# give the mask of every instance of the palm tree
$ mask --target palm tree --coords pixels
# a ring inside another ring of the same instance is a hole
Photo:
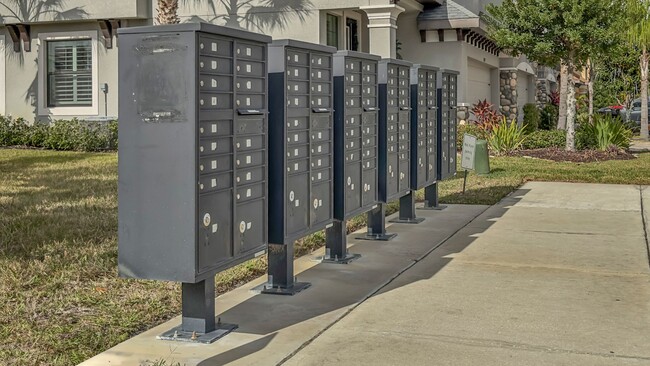
[[[224,26],[235,28],[255,30],[261,32],[265,29],[285,29],[289,24],[293,16],[297,17],[303,23],[313,6],[310,0],[264,0],[260,5],[253,5],[259,0],[183,0],[184,3],[197,3],[201,5],[207,5],[213,15],[210,19],[204,19],[194,16],[191,20],[207,21],[213,23],[220,21],[225,22]],[[221,7],[226,11],[221,12],[216,8]]]
[[[178,15],[178,0],[157,0],[157,7],[156,24],[176,24],[180,22]]]
[[[44,20],[60,20],[79,19],[87,17],[88,13],[81,7],[77,7],[65,9],[66,0],[5,0],[0,2],[0,24],[4,24],[8,22],[31,23]]]
[[[628,0],[628,14],[629,24],[628,37],[631,42],[641,52],[640,59],[641,93],[641,138],[648,140],[648,72],[650,57],[648,50],[650,46],[650,0]]]

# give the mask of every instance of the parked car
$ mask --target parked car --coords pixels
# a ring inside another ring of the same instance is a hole
[[[638,98],[632,102],[632,105],[631,110],[629,116],[629,120],[636,123],[636,124],[640,126],[641,114],[641,100],[642,99]],[[650,97],[649,99],[648,105],[649,113],[650,115]]]
[[[611,105],[613,106],[609,106],[601,108],[596,111],[597,113],[619,117],[624,120],[626,119],[627,115],[627,110],[625,106],[619,105]]]

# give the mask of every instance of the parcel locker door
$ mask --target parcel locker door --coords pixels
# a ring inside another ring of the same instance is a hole
[[[373,168],[369,169],[365,169],[362,172],[362,205],[367,207],[367,206],[375,203],[376,201],[378,184],[377,183],[377,173],[376,169]],[[369,163],[376,161],[374,159],[370,159],[363,162],[364,169]]]
[[[416,167],[417,171],[417,181],[416,183],[418,187],[422,186],[426,183],[428,175],[427,162],[427,149],[426,144],[423,146],[418,146],[417,151]]]
[[[455,109],[450,112],[449,129],[449,148],[450,172],[452,173],[456,171],[456,158],[457,154],[456,153],[457,149],[456,142],[456,111]]]
[[[388,197],[389,197],[397,193],[399,189],[399,182],[400,178],[399,171],[399,164],[398,153],[391,153],[389,147],[389,151],[387,155],[387,177],[386,192]]]
[[[398,187],[400,191],[408,190],[410,186],[409,184],[410,174],[410,164],[408,159],[411,156],[407,153],[402,156],[407,158],[399,161],[399,183]]]
[[[235,223],[236,237],[236,243],[238,247],[234,249],[239,253],[244,253],[259,250],[266,241],[265,212],[264,208],[265,198],[256,200],[239,203],[236,208],[237,216]]]
[[[199,273],[206,271],[210,269],[219,263],[229,259],[233,256],[232,239],[232,220],[233,198],[232,189],[219,192],[199,196],[199,225],[198,256]]]
[[[287,176],[286,200],[285,204],[287,208],[286,211],[286,229],[288,235],[295,234],[308,228],[309,224],[309,174],[299,174]]]
[[[322,223],[325,223],[331,220],[332,210],[332,199],[331,195],[332,183],[330,180],[312,185],[310,205],[310,223],[312,226],[316,226]]]
[[[345,191],[344,195],[345,201],[345,212],[352,212],[361,207],[361,194],[362,190],[361,179],[361,163],[357,161],[355,162],[346,164],[344,173],[345,185]]]

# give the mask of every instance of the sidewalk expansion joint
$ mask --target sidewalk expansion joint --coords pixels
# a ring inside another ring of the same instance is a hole
[[[345,312],[312,337],[299,346],[299,347],[275,365],[280,366],[284,364],[319,337],[328,330],[346,317],[359,306],[378,293],[384,288],[394,281],[405,272],[424,259],[447,242],[450,239],[463,229],[472,223],[480,216],[492,206],[487,206],[475,215],[464,225],[463,225],[449,235],[418,258],[414,260],[382,284],[372,291],[359,301],[348,308]]]

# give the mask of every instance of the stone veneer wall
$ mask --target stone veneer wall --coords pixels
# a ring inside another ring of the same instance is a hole
[[[543,108],[549,101],[549,93],[547,85],[548,83],[546,79],[536,79],[536,104],[538,108]]]
[[[518,115],[517,100],[517,70],[500,70],[500,111],[510,122],[513,118],[517,119]]]
[[[470,107],[466,105],[458,105],[457,108],[457,119],[458,125],[462,125],[466,124],[469,120],[469,109]]]

